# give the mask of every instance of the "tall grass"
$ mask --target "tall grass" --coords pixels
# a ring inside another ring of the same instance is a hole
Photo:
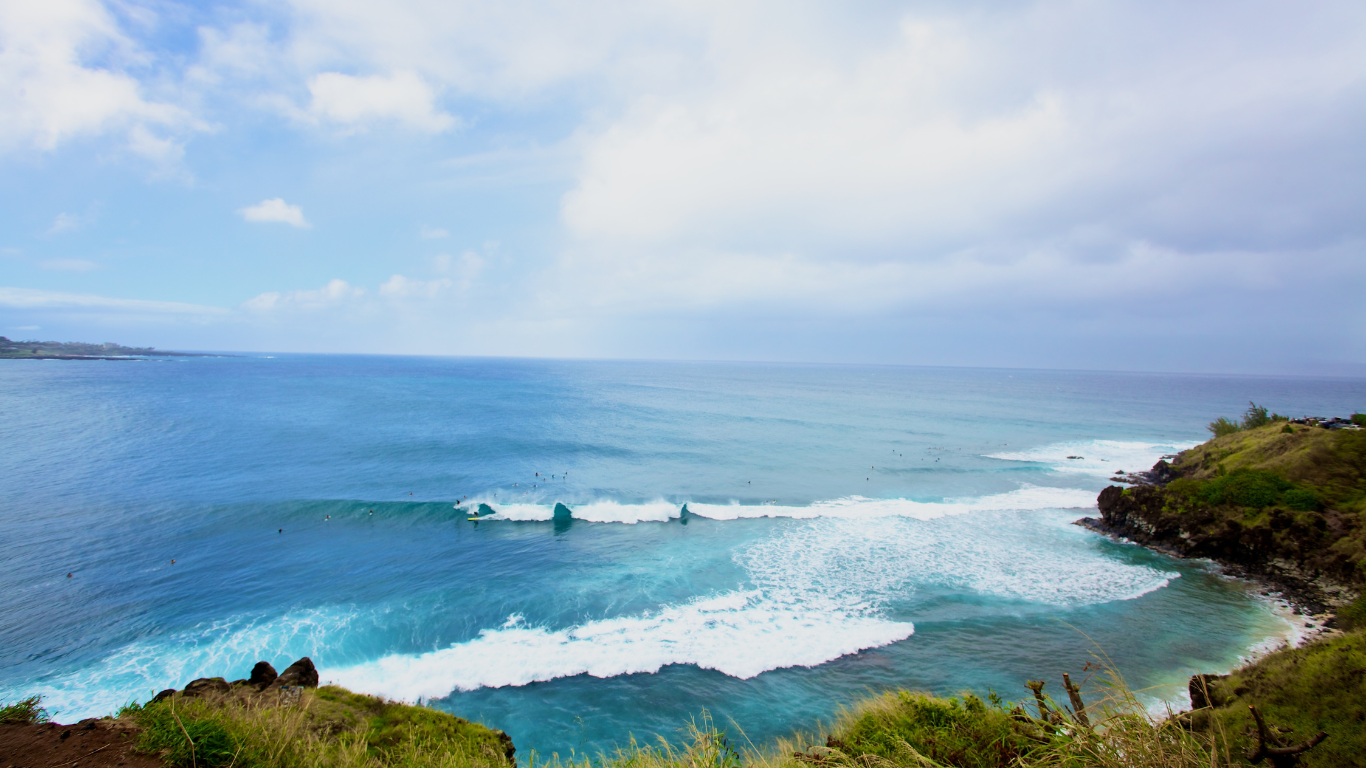
[[[296,702],[284,705],[240,694],[188,699],[177,697],[146,706],[128,705],[118,715],[134,722],[141,728],[136,747],[141,751],[160,755],[168,765],[177,768],[507,768],[507,761],[492,747],[452,736],[448,729],[410,725],[385,729],[382,744],[377,745],[369,720],[331,705],[315,691],[305,691]],[[433,711],[434,716],[455,719]]]
[[[41,705],[41,696],[31,696],[12,703],[0,703],[0,724],[31,724],[48,722],[49,714]]]
[[[1093,687],[1094,702],[1086,705],[1090,728],[1070,709],[1043,695],[1042,717],[1038,701],[1025,706],[1003,702],[993,694],[987,702],[969,694],[954,698],[941,698],[921,693],[895,691],[871,696],[840,713],[830,728],[818,727],[814,733],[798,733],[760,749],[747,741],[737,726],[721,730],[705,715],[685,728],[680,741],[642,744],[632,738],[626,747],[592,758],[578,757],[533,761],[531,768],[1218,768],[1238,764],[1218,726],[1206,733],[1193,733],[1179,717],[1153,717],[1113,669]]]

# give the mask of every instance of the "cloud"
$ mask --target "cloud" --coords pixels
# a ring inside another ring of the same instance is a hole
[[[889,35],[871,35],[860,49],[812,40],[810,12],[774,22],[769,34],[749,34],[756,19],[718,17],[706,66],[693,87],[638,95],[618,119],[582,134],[584,161],[578,184],[563,197],[562,218],[571,232],[587,242],[638,243],[642,248],[692,246],[840,251],[897,248],[908,258],[1007,236],[1106,222],[1146,228],[1143,237],[1175,234],[1198,209],[1215,215],[1205,228],[1246,237],[1277,217],[1315,178],[1342,192],[1360,187],[1350,179],[1354,149],[1338,129],[1342,119],[1360,120],[1359,110],[1343,111],[1366,76],[1366,67],[1353,52],[1366,44],[1362,14],[1336,8],[1305,16],[1283,6],[1259,3],[1255,14],[1234,20],[1204,7],[1164,7],[1160,26],[1147,5],[1090,6],[1041,2],[996,13],[955,17],[909,10],[896,20]],[[1337,21],[1349,29],[1326,35],[1320,48],[1299,41]],[[1336,152],[1343,171],[1326,173],[1316,159]],[[1107,56],[1078,67],[1092,44],[1106,46]],[[1306,213],[1331,225],[1340,205]],[[1162,205],[1180,195],[1181,205]]]
[[[242,308],[252,313],[291,312],[306,312],[333,309],[351,304],[365,295],[364,289],[352,286],[342,279],[333,279],[320,288],[313,290],[298,290],[287,292],[265,292],[242,303]]]
[[[438,133],[448,130],[459,124],[456,118],[437,109],[434,104],[434,92],[415,72],[403,71],[386,78],[381,76],[358,77],[335,72],[325,72],[311,78],[307,85],[312,97],[308,110],[315,118],[360,129],[373,122],[392,121],[420,131]]]
[[[379,296],[388,299],[434,299],[451,288],[453,284],[449,278],[440,278],[429,280],[420,280],[408,278],[400,274],[396,274],[379,287]]]
[[[25,310],[106,310],[139,314],[195,316],[204,317],[223,316],[228,314],[228,310],[216,307],[190,304],[185,303],[111,298],[88,294],[78,294],[12,287],[0,287],[0,307]]]
[[[0,101],[6,118],[0,122],[0,151],[33,148],[48,151],[79,137],[113,134],[126,136],[128,149],[158,162],[166,160],[165,137],[156,134],[178,134],[204,127],[185,110],[173,104],[145,98],[140,81],[122,69],[143,64],[148,56],[121,29],[99,0],[48,0],[41,2],[0,2]],[[90,65],[91,60],[100,61],[104,66]]]
[[[420,229],[420,236],[424,239],[441,239],[449,236],[449,232],[445,229],[428,227],[425,226]]]
[[[39,267],[46,270],[70,272],[86,272],[96,270],[101,268],[100,264],[88,260],[80,259],[48,259],[37,263]]]
[[[431,3],[424,0],[396,0],[381,6],[359,0],[290,0],[293,22],[288,31],[288,49],[303,68],[345,64],[347,68],[408,74],[493,103],[526,103],[564,83],[610,79],[646,81],[656,77],[672,78],[694,60],[689,37],[697,29],[697,17],[720,9],[704,5],[697,10],[667,2],[629,2],[625,0],[594,0],[569,4],[520,1]]]
[[[311,228],[311,224],[305,220],[300,206],[288,204],[281,198],[271,198],[254,205],[243,208],[238,211],[247,222],[273,222],[286,223],[297,228]]]
[[[47,231],[47,234],[54,234],[78,228],[82,223],[81,217],[76,214],[63,212],[57,215],[52,224]]]

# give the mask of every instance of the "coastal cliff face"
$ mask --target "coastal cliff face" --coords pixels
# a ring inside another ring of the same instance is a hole
[[[1269,578],[1311,609],[1332,608],[1354,600],[1366,581],[1366,432],[1333,431],[1277,423],[1214,439],[1179,455],[1171,465],[1161,462],[1145,477],[1150,481],[1130,487],[1109,486],[1097,498],[1101,517],[1081,521],[1090,528],[1180,556],[1209,558],[1247,574]]]

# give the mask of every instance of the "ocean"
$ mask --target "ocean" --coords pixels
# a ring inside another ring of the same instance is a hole
[[[291,355],[244,355],[126,362],[0,361],[0,699],[40,692],[62,722],[99,715],[201,676],[244,677],[261,658],[282,667],[308,654],[326,680],[368,693],[428,704],[509,732],[520,753],[595,753],[636,738],[670,737],[703,712],[757,744],[814,725],[868,692],[896,686],[947,694],[968,690],[1021,700],[1026,679],[1088,678],[1104,655],[1152,702],[1178,701],[1190,673],[1227,670],[1254,647],[1285,637],[1292,626],[1270,601],[1204,563],[1176,560],[1075,527],[1116,470],[1135,471],[1205,439],[1208,420],[1240,414],[1250,399],[1285,414],[1345,415],[1366,405],[1363,380],[900,367]]]

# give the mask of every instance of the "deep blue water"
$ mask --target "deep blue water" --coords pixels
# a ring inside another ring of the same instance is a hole
[[[720,722],[736,721],[756,743],[811,725],[871,689],[901,686],[945,693],[992,688],[1018,699],[1025,679],[1077,674],[1100,648],[1136,686],[1169,698],[1192,671],[1227,669],[1250,647],[1287,630],[1266,602],[1198,563],[1177,562],[1073,527],[1115,469],[1144,469],[1161,456],[1202,440],[1212,417],[1239,415],[1250,399],[1283,413],[1343,415],[1366,406],[1364,381],[932,368],[307,356],[246,356],[127,362],[0,361],[0,698],[40,691],[63,720],[110,712],[121,703],[204,675],[244,676],[258,658],[281,667],[306,653],[329,679],[360,690],[432,704],[509,731],[521,752],[608,749],[627,735],[671,734],[705,708]],[[482,503],[500,514],[476,524],[464,510]],[[551,520],[556,502],[572,510],[572,520]]]

